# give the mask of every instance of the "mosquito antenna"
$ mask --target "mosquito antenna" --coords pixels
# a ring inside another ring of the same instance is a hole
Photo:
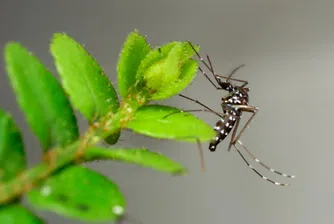
[[[236,71],[240,69],[240,68],[245,66],[245,64],[243,64],[237,67],[233,70],[232,71],[229,76],[228,76],[226,81],[230,80],[234,73],[236,73]]]
[[[238,148],[234,145],[233,145],[234,147],[237,151],[240,156],[250,169],[251,169],[259,176],[263,179],[268,181],[272,183],[273,184],[280,186],[290,186],[290,184],[286,184],[277,182],[270,179],[264,176],[260,173],[253,167],[251,166],[242,154]]]
[[[291,175],[280,172],[266,165],[262,162],[253,154],[246,148],[240,140],[237,141],[243,148],[253,159],[255,161],[268,170],[279,175],[289,178],[295,178],[295,175]]]

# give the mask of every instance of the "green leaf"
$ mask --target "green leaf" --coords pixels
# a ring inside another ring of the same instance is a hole
[[[129,90],[136,82],[136,75],[139,66],[141,62],[149,52],[150,52],[151,48],[144,37],[139,34],[137,30],[129,34],[123,46],[122,50],[120,54],[119,59],[117,66],[118,82],[118,88],[122,97],[124,98],[128,95]]]
[[[178,140],[179,141],[196,142],[197,138],[201,141],[208,141],[212,139],[215,135],[215,133],[211,127],[207,124],[191,114],[186,112],[181,112],[179,109],[167,106],[159,105],[148,105],[139,108],[136,112],[134,116],[133,120],[128,122],[126,127],[138,133],[152,137],[157,138]]]
[[[112,84],[102,69],[97,62],[80,44],[70,37],[65,34],[57,33],[52,37],[51,48],[51,52],[54,58],[57,70],[62,79],[63,85],[67,93],[69,93],[73,106],[81,112],[90,123],[111,111],[114,113],[118,110],[119,106],[118,96]],[[119,132],[106,138],[105,141],[109,144],[113,144],[117,142],[120,134]]]
[[[48,179],[42,184],[28,193],[28,199],[31,204],[37,208],[51,211],[64,216],[84,221],[112,221],[116,220],[124,214],[125,210],[125,200],[122,194],[114,183],[104,176],[87,168],[80,166],[71,166],[65,168]]]
[[[176,44],[171,50],[167,56],[165,61],[164,62],[163,69],[164,73],[162,85],[164,86],[167,84],[175,82],[178,79],[181,72],[181,65],[182,67],[181,61],[181,57],[183,52],[183,48],[182,44]]]
[[[167,157],[161,154],[143,149],[112,149],[112,150],[99,147],[91,147],[86,150],[85,154],[85,158],[89,160],[94,159],[109,159],[121,161],[135,164],[151,168],[156,170],[170,173],[175,174],[184,174],[186,171],[184,167],[178,163],[173,161]]]
[[[182,42],[183,44],[183,54],[182,54],[180,59],[181,63],[184,63],[185,62],[193,56],[196,55],[196,52],[199,52],[200,48],[198,45],[194,45],[192,44],[194,48],[194,49],[191,46],[188,41],[186,42]],[[194,51],[195,48],[196,51]]]
[[[149,52],[146,56],[141,62],[136,74],[136,79],[139,80],[143,79],[143,77],[148,76],[150,76],[152,71],[149,70],[152,69],[154,73],[154,68],[150,68],[155,64],[155,65],[159,65],[159,62],[162,66],[163,64],[163,59],[165,59],[173,47],[179,43],[180,42],[171,42],[169,43],[164,45]],[[156,70],[155,73],[157,73]]]
[[[164,77],[169,77],[171,73],[170,68],[172,68],[175,70],[174,74],[178,74],[178,78],[174,80],[166,79],[163,81],[163,85],[160,91],[158,91],[152,95],[151,100],[159,100],[166,99],[181,92],[192,82],[196,75],[198,67],[198,62],[189,58],[195,55],[199,50],[199,46],[193,46],[196,51],[195,51],[188,42],[181,42],[180,47],[182,46],[182,52],[178,49],[173,48],[169,53],[167,59],[170,59],[165,61],[165,72]]]
[[[166,99],[183,91],[193,80],[195,78],[198,67],[198,62],[193,60],[189,60],[183,64],[181,70],[181,74],[178,80],[172,83],[166,84],[161,91],[154,93],[151,98],[153,100],[159,100]]]
[[[180,92],[186,88],[195,77],[198,67],[197,61],[190,59],[196,53],[188,42],[171,42],[151,51],[141,63],[136,76],[138,80],[142,79],[144,78],[146,86],[151,90],[153,90],[153,94],[151,94],[151,100],[159,100],[166,99]],[[199,46],[194,46],[195,50],[199,50]]]
[[[54,76],[42,65],[38,59],[22,46],[18,43],[8,43],[5,49],[5,58],[7,71],[13,88],[16,94],[17,100],[26,117],[31,128],[41,143],[45,151],[54,146],[59,145],[63,146],[68,144],[77,139],[79,135],[75,117],[71,106],[62,88]]]
[[[31,212],[18,204],[11,204],[13,205],[9,205],[0,207],[0,223],[7,224],[40,224],[44,223],[41,219],[36,216]]]
[[[177,42],[173,42],[166,45],[161,48],[153,50],[147,57],[143,62],[139,71],[143,71],[143,74],[139,73],[136,75],[139,77],[144,76],[146,83],[147,87],[152,90],[160,90],[164,85],[172,83],[176,81],[179,77],[181,70],[182,63],[180,65],[180,59],[183,52],[182,43]],[[146,70],[143,69],[146,68]]]
[[[51,46],[51,52],[54,58],[57,69],[61,77],[64,88],[70,96],[72,102],[75,108],[79,110],[85,117],[85,118],[91,122],[111,111],[116,112],[119,107],[119,103],[117,94],[112,84],[104,73],[104,72],[93,57],[77,42],[73,39],[65,34],[59,33],[55,33],[52,39]]]
[[[9,114],[0,109],[0,182],[4,182],[9,180],[25,169],[26,164],[25,159],[25,155],[21,135],[12,118]]]

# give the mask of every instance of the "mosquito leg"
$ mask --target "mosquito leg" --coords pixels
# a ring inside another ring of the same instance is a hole
[[[243,83],[240,87],[245,87],[248,83],[247,81],[238,79],[232,78],[232,75],[237,72],[240,68],[245,66],[245,64],[243,64],[232,70],[232,71],[227,77],[216,74],[214,71],[210,57],[207,54],[207,59],[209,63],[210,67],[211,68],[209,70],[213,73],[215,78],[218,83],[221,83],[220,77],[221,78],[227,79],[226,80],[227,83],[230,79],[231,80]]]
[[[238,148],[234,145],[233,145],[234,147],[237,151],[240,156],[250,169],[251,169],[259,176],[263,179],[268,181],[272,183],[273,184],[280,186],[288,186],[291,184],[286,184],[277,182],[267,178],[267,177],[264,176],[260,173],[253,167],[251,166],[242,154]]]
[[[253,159],[255,161],[268,170],[279,175],[289,178],[295,178],[295,176],[293,175],[286,174],[278,171],[268,166],[263,163],[254,155],[246,148],[240,140],[238,140],[237,143],[239,143],[243,148]]]
[[[226,116],[228,116],[222,113],[216,112],[211,111],[213,110],[201,109],[191,109],[189,110],[182,110],[173,112],[163,117],[164,118],[166,118],[170,116],[178,113],[191,112],[204,112],[215,113],[213,114],[217,115],[222,118],[225,119]]]
[[[201,142],[199,138],[194,136],[184,136],[180,139],[187,139],[191,138],[192,139],[196,139],[196,142],[198,147],[197,147],[199,151],[200,160],[201,168],[202,172],[205,172],[205,163],[203,150]]]
[[[209,81],[216,89],[217,90],[226,90],[220,87],[216,86],[216,84],[211,80],[203,69],[199,67],[199,69],[201,72]],[[216,81],[219,83],[220,80],[215,77]]]
[[[240,138],[250,123],[251,121],[256,115],[258,111],[258,108],[257,108],[253,106],[244,106],[240,105],[239,108],[240,110],[245,112],[249,112],[253,113],[251,117],[248,120],[241,130],[237,136],[238,137],[235,137],[232,143],[234,146],[235,144]]]
[[[222,82],[217,78],[223,78],[227,80],[225,81],[231,80],[241,82],[244,84],[240,87],[242,87],[246,86],[248,83],[247,81],[238,79],[232,78],[233,74],[237,72],[240,68],[245,66],[245,64],[243,64],[239,66],[232,70],[232,72],[227,76],[229,77],[222,76],[215,73],[211,60],[209,56],[210,55],[206,55],[206,57],[209,63],[209,67],[207,64],[206,66],[214,75],[214,76],[218,83]],[[204,60],[202,59],[201,59],[202,61]]]
[[[217,82],[218,82],[217,78],[216,78],[212,68],[209,66],[201,56],[194,47],[190,41],[188,41],[189,44],[193,50],[196,54],[199,59],[204,65],[213,75]],[[204,71],[203,69],[199,67],[199,69],[201,72],[209,81],[217,90],[224,90],[224,89],[218,86],[216,86],[216,85],[208,76]]]
[[[196,103],[200,105],[206,109],[185,110],[177,111],[167,115],[163,118],[165,118],[172,115],[177,113],[188,112],[210,112],[215,114],[220,117],[224,119],[227,115],[223,114],[225,113],[220,113],[216,111],[215,111],[204,104],[197,100],[186,96],[181,94],[178,95],[188,100]],[[228,115],[233,117],[238,118],[238,116],[236,115]]]
[[[210,58],[209,55],[206,55],[207,60],[209,64],[209,66],[206,66],[210,71],[213,75],[218,84],[221,86],[222,81],[219,79],[219,75],[215,74],[217,73],[215,72]],[[202,60],[203,62],[203,59]]]
[[[204,65],[211,71],[211,68],[210,67],[204,60],[198,52],[194,47],[192,43],[189,41],[188,42],[188,43],[196,54],[197,56]]]
[[[201,167],[202,172],[205,172],[206,168],[205,167],[204,155],[202,145],[199,139],[197,137],[196,140],[199,152]]]
[[[223,116],[219,113],[213,110],[204,104],[197,100],[186,96],[181,94],[178,95],[188,100],[196,103],[200,105],[213,113],[219,116],[220,117],[221,117]]]
[[[211,69],[209,69],[214,75],[217,82],[219,83],[222,81],[218,78],[222,78],[226,79],[226,83],[229,80],[231,80],[243,83],[240,87],[245,87],[248,83],[247,81],[238,79],[232,78],[232,75],[236,73],[239,69],[245,66],[245,64],[243,64],[239,66],[232,70],[232,71],[227,77],[219,75],[214,72],[210,57],[207,54],[207,59],[209,63]]]
[[[228,152],[230,152],[232,146],[235,138],[238,127],[240,122],[240,118],[242,113],[241,112],[239,116],[240,116],[237,120],[234,126],[235,126],[231,136],[231,138],[228,148]]]
[[[228,150],[230,150],[231,145],[235,146],[236,143],[239,143],[243,148],[253,159],[254,160],[262,166],[266,168],[268,170],[275,173],[285,177],[291,178],[295,178],[295,176],[293,175],[286,174],[275,170],[271,168],[263,163],[248,150],[242,143],[239,139],[248,126],[251,121],[255,116],[258,110],[258,108],[251,106],[246,106],[248,107],[240,108],[241,110],[242,111],[254,113],[253,114],[248,120],[236,138],[233,134],[236,133],[236,129],[238,128],[239,120],[239,118],[237,121],[232,137]]]
[[[241,86],[242,87],[246,86],[248,83],[247,81],[233,78],[232,77],[233,74],[242,67],[246,65],[243,64],[241,65],[236,68],[230,73],[228,77],[222,76],[219,75],[215,73],[212,63],[209,56],[207,55],[206,57],[208,61],[208,63],[205,62],[205,61],[200,54],[199,54],[190,41],[188,41],[189,44],[196,54],[199,59],[204,65],[212,74],[217,82],[221,84],[221,80],[218,78],[223,78],[227,80],[225,81],[231,80],[243,83]],[[199,67],[199,69],[201,72],[209,81],[217,90],[223,90],[225,89],[218,86],[216,86],[216,85],[208,76],[204,71],[203,69]]]

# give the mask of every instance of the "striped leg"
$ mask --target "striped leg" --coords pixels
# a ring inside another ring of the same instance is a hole
[[[238,116],[236,115],[228,115],[214,111],[205,109],[188,109],[190,110],[186,109],[188,110],[182,110],[173,112],[163,117],[164,118],[166,118],[174,114],[188,112],[202,112],[215,113],[213,114],[217,115],[223,119],[226,119],[228,117],[233,117],[238,118]]]
[[[198,137],[190,136],[183,136],[182,139],[187,139],[189,138],[196,139],[196,142],[198,147],[197,147],[199,151],[200,161],[201,167],[201,171],[204,172],[205,172],[205,163],[203,149],[200,139]]]
[[[289,178],[295,178],[295,175],[291,175],[283,173],[272,168],[266,165],[262,162],[249,151],[243,144],[239,139],[237,142],[238,143],[239,143],[248,154],[252,157],[254,161],[258,163],[265,168],[270,171],[279,175]]]
[[[206,109],[190,110],[185,110],[191,112],[191,111],[194,112],[201,112],[199,111],[207,112],[211,112],[222,118],[224,118],[227,116],[223,113],[220,113],[216,111],[213,110],[204,104],[197,100],[186,96],[182,94],[180,94],[178,95],[188,100],[196,103],[205,108]]]
[[[255,116],[258,110],[259,109],[253,106],[238,105],[234,105],[236,111],[237,110],[241,109],[240,110],[239,114],[240,113],[239,117],[236,122],[234,129],[232,133],[231,139],[228,147],[228,151],[230,151],[233,144],[234,145],[235,145],[237,141],[238,141],[245,130],[248,126],[251,121]],[[240,119],[243,112],[250,112],[254,114],[248,119],[248,120],[242,129],[236,137],[236,133],[239,126]],[[224,107],[227,105],[223,104],[221,105]]]
[[[242,113],[241,111],[238,119],[237,117],[237,121],[236,121],[234,129],[232,133],[230,142],[228,148],[228,152],[230,151],[234,141],[236,134],[240,121],[241,115],[242,117]]]
[[[296,178],[294,177],[296,176],[283,173],[272,168],[263,163],[248,150],[242,143],[239,139],[245,130],[248,126],[250,122],[255,116],[258,110],[258,108],[251,106],[247,106],[243,108],[240,108],[242,112],[243,111],[248,112],[252,112],[253,114],[246,123],[240,132],[237,137],[235,137],[239,123],[240,119],[237,120],[231,139],[228,150],[230,151],[230,149],[232,145],[236,148],[236,143],[239,143],[248,154],[252,157],[254,161],[258,163],[265,168],[270,171],[279,175],[289,178]],[[241,118],[241,113],[240,116]]]
[[[233,145],[233,146],[237,151],[240,156],[250,169],[251,169],[259,176],[263,179],[268,181],[273,184],[280,186],[290,186],[290,184],[286,184],[277,182],[270,179],[264,176],[248,163],[248,162],[237,147],[235,146],[237,145]]]
[[[238,137],[235,137],[231,143],[232,144],[236,144],[236,143],[240,138],[246,129],[249,125],[252,120],[256,115],[258,111],[258,108],[253,106],[247,106],[241,105],[237,105],[239,110],[240,109],[243,112],[248,112],[253,113],[251,117],[248,120],[241,130],[237,136]]]

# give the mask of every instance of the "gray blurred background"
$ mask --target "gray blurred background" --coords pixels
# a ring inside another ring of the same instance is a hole
[[[131,146],[145,146],[163,153],[184,164],[190,170],[187,177],[174,177],[145,168],[108,161],[88,165],[105,174],[117,182],[127,198],[129,216],[146,224],[172,224],[245,223],[263,224],[294,223],[333,223],[333,186],[332,167],[334,159],[333,132],[334,95],[331,91],[334,78],[334,1],[288,0],[275,1],[261,0],[177,0],[115,1],[62,0],[54,1],[32,0],[28,1],[2,0],[0,4],[0,44],[2,53],[6,42],[12,40],[18,41],[35,53],[51,70],[55,71],[48,49],[49,40],[54,32],[65,32],[87,47],[90,53],[96,57],[112,81],[116,84],[115,67],[120,49],[126,36],[136,28],[143,34],[148,36],[149,44],[160,45],[172,40],[189,40],[201,45],[201,54],[210,54],[216,71],[225,75],[239,64],[246,63],[245,67],[234,77],[249,80],[251,103],[259,107],[260,111],[242,139],[252,152],[265,162],[281,171],[297,175],[296,179],[289,180],[260,169],[265,175],[279,181],[291,183],[290,187],[279,187],[264,181],[247,168],[235,151],[227,152],[227,141],[219,145],[217,152],[205,151],[206,173],[201,172],[196,145],[152,139],[127,132],[123,133],[120,145]],[[3,58],[1,53],[0,88],[1,107],[12,113],[23,132],[30,166],[40,161],[39,144],[28,128],[18,107],[4,71]],[[220,99],[225,92],[217,92],[204,77],[199,74],[193,84],[182,93],[204,102],[215,110],[220,110]],[[179,97],[175,97],[162,103],[194,110],[198,106]],[[78,223],[49,213],[39,212],[50,223]],[[209,114],[197,114],[212,126],[218,118]],[[80,118],[80,127],[84,130],[88,125]]]

